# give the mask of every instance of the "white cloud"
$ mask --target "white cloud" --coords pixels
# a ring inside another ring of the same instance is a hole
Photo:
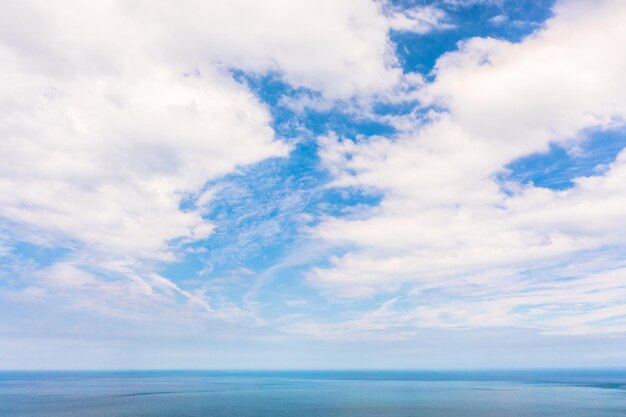
[[[390,26],[380,3],[368,0],[237,1],[213,2],[186,0],[175,4],[163,1],[70,1],[63,4],[36,0],[4,2],[0,22],[0,58],[3,75],[0,85],[0,156],[0,218],[8,231],[7,242],[25,241],[69,251],[60,263],[34,272],[39,280],[14,293],[22,299],[46,297],[76,308],[99,309],[106,314],[145,314],[151,304],[163,306],[162,313],[174,305],[187,305],[193,312],[213,318],[246,317],[250,314],[229,305],[213,307],[205,293],[191,294],[153,271],[155,261],[174,261],[186,253],[182,245],[207,238],[214,229],[204,210],[219,187],[205,190],[203,185],[244,165],[288,154],[289,146],[274,137],[269,110],[245,87],[230,76],[233,69],[259,74],[276,73],[292,86],[310,89],[328,101],[381,93],[392,89],[402,76],[387,36]]]
[[[338,339],[362,338],[376,340],[383,338],[394,340],[410,339],[418,335],[421,329],[446,329],[455,330],[488,327],[508,328],[513,327],[530,329],[553,335],[623,334],[626,327],[624,320],[626,313],[623,301],[626,294],[626,269],[621,267],[574,278],[555,278],[567,268],[545,265],[548,270],[536,269],[533,278],[523,277],[513,270],[492,270],[471,275],[458,276],[445,282],[438,280],[383,302],[379,307],[361,312],[346,312],[345,319],[329,322],[309,321],[287,326],[284,331],[321,338]],[[581,266],[575,259],[569,259],[570,265]]]
[[[189,291],[153,271],[151,261],[174,261],[184,244],[210,236],[213,225],[202,216],[216,189],[203,189],[206,182],[236,170],[238,166],[285,155],[290,147],[275,138],[268,110],[227,72],[232,68],[262,74],[274,72],[293,85],[320,93],[294,100],[292,107],[330,109],[338,100],[419,98],[423,105],[446,109],[422,119],[396,118],[399,136],[352,143],[332,137],[321,139],[323,161],[335,176],[334,187],[360,187],[384,192],[382,204],[356,219],[329,218],[313,231],[318,238],[352,248],[346,255],[331,259],[331,267],[313,269],[309,280],[335,296],[368,296],[410,287],[409,309],[397,297],[366,317],[335,325],[330,331],[376,331],[394,327],[403,335],[420,326],[456,327],[484,325],[536,326],[550,332],[616,332],[623,328],[621,269],[597,261],[585,271],[572,271],[570,283],[528,281],[523,274],[531,264],[625,244],[626,155],[622,154],[602,175],[577,179],[572,189],[560,192],[512,183],[505,191],[493,176],[515,158],[547,149],[550,142],[577,141],[586,129],[608,129],[622,124],[626,115],[626,56],[615,51],[626,50],[625,4],[615,0],[592,5],[582,0],[559,3],[546,27],[518,44],[491,39],[472,39],[438,61],[433,83],[415,75],[402,76],[387,36],[389,29],[423,32],[447,27],[444,13],[432,7],[388,12],[384,3],[365,0],[250,1],[206,2],[191,0],[175,3],[139,0],[130,2],[66,2],[62,7],[46,1],[8,1],[0,18],[0,56],[4,76],[0,82],[0,155],[0,219],[11,227],[8,241],[23,240],[72,250],[67,259],[37,272],[10,296],[57,299],[70,308],[95,309],[107,314],[137,313],[140,318],[186,304],[199,317],[254,318],[252,314],[227,303],[214,305],[208,290]],[[422,304],[425,290],[443,291],[453,295]],[[302,326],[321,333],[329,329],[305,322]],[[571,306],[585,303],[584,313]],[[252,292],[265,282],[262,274]]]
[[[5,301],[35,303],[41,308],[51,307],[57,311],[84,311],[113,319],[168,323],[190,322],[209,319],[217,319],[229,322],[241,322],[256,323],[259,319],[250,311],[245,310],[221,299],[214,294],[207,294],[201,290],[187,291],[168,279],[158,274],[149,272],[139,275],[132,266],[118,262],[105,269],[95,267],[88,271],[84,265],[69,261],[60,261],[48,267],[27,272],[23,271],[18,272],[22,277],[22,287],[4,291],[2,296]]]
[[[315,90],[332,99],[384,90],[395,84],[401,71],[395,67],[387,36],[388,24],[379,4],[368,0],[333,1],[267,2],[241,1],[219,2],[184,1],[173,5],[167,2],[67,2],[61,7],[53,2],[35,1],[5,1],[0,22],[0,59],[3,63],[0,102],[3,163],[0,167],[0,216],[12,224],[12,238],[81,249],[98,258],[112,259],[127,257],[143,259],[174,260],[178,243],[203,239],[210,234],[213,226],[202,217],[201,207],[180,208],[182,198],[195,196],[207,181],[233,171],[239,165],[257,162],[265,158],[286,155],[289,147],[274,138],[269,111],[242,85],[233,80],[227,70],[233,68],[260,73],[277,72],[289,83]],[[199,194],[197,205],[206,205],[211,194]]]
[[[399,31],[405,31],[423,34],[436,30],[450,29],[454,26],[446,22],[447,15],[444,11],[433,6],[423,6],[410,8],[403,10],[391,10],[388,14],[388,18],[391,29]]]
[[[517,44],[495,39],[474,38],[461,44],[458,51],[444,55],[437,62],[434,81],[420,89],[421,104],[445,109],[404,127],[396,138],[374,138],[356,143],[321,137],[321,156],[335,178],[333,186],[374,189],[384,192],[383,201],[363,220],[329,218],[313,231],[316,237],[353,248],[347,254],[332,259],[330,268],[314,268],[308,279],[332,296],[363,297],[408,287],[455,287],[466,274],[485,274],[495,269],[510,268],[516,277],[536,262],[626,243],[626,211],[626,152],[622,153],[606,172],[587,178],[576,179],[573,189],[558,191],[508,183],[504,190],[495,177],[509,162],[529,154],[548,150],[549,144],[581,140],[587,129],[609,129],[622,125],[626,117],[626,85],[622,75],[626,69],[626,29],[622,23],[626,15],[626,4],[619,1],[588,2],[577,0],[557,3],[554,16],[542,29]],[[454,304],[453,322],[466,323],[517,324],[512,314],[493,315],[498,320],[470,319],[470,301],[461,299]],[[431,305],[420,314],[434,314],[442,306]],[[600,299],[589,308],[597,311],[605,307]],[[562,321],[561,330],[577,327]]]
[[[502,5],[505,0],[443,0],[443,4],[444,3],[452,7],[467,7],[479,4],[487,4]]]
[[[495,25],[500,25],[507,21],[508,20],[508,16],[500,14],[500,15],[493,16],[492,18],[488,19],[489,22]]]
[[[401,72],[395,65],[392,47],[387,38],[389,26],[378,2],[367,0],[351,0],[339,2],[331,0],[305,0],[290,2],[278,0],[259,2],[248,0],[215,3],[191,0],[174,5],[164,2],[141,2],[135,11],[146,18],[142,20],[147,27],[157,26],[161,36],[157,39],[168,57],[187,62],[207,61],[258,73],[277,71],[292,85],[305,87],[318,91],[331,98],[347,98],[355,94],[367,94],[393,86]]]
[[[1,215],[16,223],[22,223],[53,231],[85,244],[92,250],[149,258],[168,258],[169,241],[179,238],[195,240],[206,237],[212,229],[195,210],[182,211],[179,207],[181,198],[200,188],[205,181],[233,170],[237,165],[254,162],[266,157],[284,155],[286,146],[272,140],[272,130],[268,127],[269,115],[251,95],[226,77],[212,74],[188,78],[165,71],[148,70],[140,77],[123,78],[101,75],[96,78],[79,76],[70,81],[46,80],[49,84],[31,89],[32,78],[17,73],[12,77],[14,93],[8,97],[18,97],[24,102],[7,108],[7,122],[3,127],[2,154],[12,156],[3,166],[0,181]]]

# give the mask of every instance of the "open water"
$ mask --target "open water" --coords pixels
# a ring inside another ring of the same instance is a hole
[[[311,417],[594,417],[626,417],[626,370],[555,371],[373,372],[368,371],[266,372],[167,371],[81,372],[0,372],[0,416],[51,417]]]

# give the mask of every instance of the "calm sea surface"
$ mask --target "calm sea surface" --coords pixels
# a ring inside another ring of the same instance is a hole
[[[149,372],[0,372],[0,416],[137,417],[144,416],[179,417],[259,417],[264,416],[315,417],[403,417],[408,416],[441,417],[613,417],[626,416],[626,371],[593,371],[392,372],[189,372],[185,371]]]

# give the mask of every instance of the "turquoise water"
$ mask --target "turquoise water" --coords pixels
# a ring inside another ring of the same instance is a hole
[[[270,416],[315,417],[428,417],[613,417],[626,416],[626,371],[595,371],[388,372],[193,372],[189,371],[143,372],[0,372],[0,416],[135,417],[254,417]]]

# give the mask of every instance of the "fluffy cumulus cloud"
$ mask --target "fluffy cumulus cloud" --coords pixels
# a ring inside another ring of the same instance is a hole
[[[398,119],[399,132],[394,138],[375,137],[355,142],[329,137],[320,138],[321,154],[338,187],[356,187],[383,192],[383,201],[360,218],[329,218],[312,231],[318,237],[348,247],[347,254],[333,258],[329,267],[315,268],[308,279],[334,297],[369,297],[401,290],[413,304],[399,303],[387,307],[384,317],[404,317],[390,322],[429,326],[434,323],[456,327],[480,325],[522,325],[557,332],[624,332],[623,298],[626,293],[626,275],[619,267],[623,257],[618,254],[609,261],[603,255],[587,266],[576,268],[574,259],[584,253],[604,253],[626,245],[626,153],[622,152],[610,166],[596,175],[574,179],[571,189],[557,190],[499,180],[507,164],[523,156],[548,150],[550,145],[581,141],[588,131],[620,128],[626,119],[626,55],[617,51],[626,50],[626,3],[619,1],[590,2],[574,0],[559,2],[543,28],[517,43],[487,38],[472,38],[460,44],[458,50],[441,56],[434,70],[435,79],[418,90],[424,116],[413,122]],[[571,268],[549,268],[545,263],[560,261]],[[528,273],[535,265],[546,265],[546,269]]]
[[[37,0],[4,2],[0,22],[0,58],[3,75],[0,85],[0,154],[4,157],[0,169],[0,215],[7,245],[20,241],[69,250],[72,269],[56,268],[50,276],[83,276],[72,272],[86,265],[117,273],[120,262],[136,272],[143,260],[174,261],[181,245],[208,237],[214,228],[202,211],[211,194],[202,192],[206,182],[236,170],[239,166],[289,154],[289,145],[275,137],[268,109],[243,85],[232,79],[231,68],[259,74],[276,73],[293,86],[311,89],[332,100],[391,89],[400,76],[387,37],[390,24],[379,3],[366,0],[335,1],[261,2],[242,0],[223,2],[184,1],[174,4],[160,1],[96,2],[69,1],[62,5]]]
[[[451,24],[446,22],[446,13],[442,10],[434,6],[425,6],[402,9],[398,7],[388,7],[387,8],[388,19],[391,29],[404,32],[412,32],[420,34],[424,34],[436,30],[449,29],[454,27]]]

